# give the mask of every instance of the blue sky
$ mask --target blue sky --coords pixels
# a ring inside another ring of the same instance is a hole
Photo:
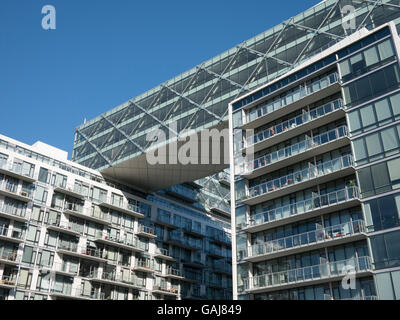
[[[282,0],[278,1],[258,0],[204,0],[200,1],[186,0],[106,0],[0,0],[0,133],[29,144],[41,140],[71,153],[75,127],[83,123],[84,118],[91,119],[179,74],[268,29],[316,4],[317,0]],[[57,30],[46,31],[41,28],[42,7],[49,4],[56,8]]]

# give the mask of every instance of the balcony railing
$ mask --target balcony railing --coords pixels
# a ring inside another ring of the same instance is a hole
[[[367,301],[374,300],[378,300],[378,297],[376,295],[364,296],[357,296],[349,298],[337,299],[328,294],[324,294],[324,300],[360,300]]]
[[[113,242],[117,245],[118,244],[120,244],[137,248],[139,249],[140,248],[140,244],[137,238],[130,238],[118,236],[113,236],[109,234],[104,234],[101,231],[97,233],[96,238],[97,239],[105,240],[108,241]]]
[[[30,172],[26,172],[24,171],[22,166],[20,165],[16,165],[16,163],[9,161],[5,162],[0,162],[0,169],[11,172],[20,176],[24,177],[29,178],[29,181],[33,181],[34,179],[34,170],[30,170]]]
[[[183,277],[183,276],[182,272],[178,269],[175,269],[171,267],[168,267],[166,270],[167,275],[170,275],[179,277]]]
[[[311,180],[315,178],[323,176],[331,173],[336,172],[354,165],[353,158],[350,154],[342,157],[338,158],[316,165],[317,166],[310,164],[309,168],[304,169],[276,179],[271,180],[267,182],[256,186],[249,189],[249,198],[254,198],[264,194],[270,193],[284,188]]]
[[[26,208],[21,209],[14,206],[3,203],[4,204],[0,205],[0,212],[2,212],[8,214],[25,219],[26,219]]]
[[[170,286],[170,288],[167,284],[157,285],[157,284],[153,286],[153,291],[161,291],[167,293],[171,293],[175,295],[178,295],[179,293],[179,286],[173,285]]]
[[[273,253],[310,245],[323,242],[329,242],[329,241],[347,237],[366,232],[364,221],[359,220],[349,222],[325,228],[323,228],[308,232],[279,239],[259,244],[255,244],[250,247],[248,257],[272,254]]]
[[[9,183],[9,182],[3,180],[0,184],[0,190],[13,194],[19,197],[20,200],[26,199],[31,200],[33,199],[33,191],[31,190],[21,189],[23,190],[18,191],[18,184]]]
[[[365,272],[373,270],[372,269],[371,257],[365,256],[364,257],[356,258],[317,265],[284,271],[266,274],[244,279],[244,286],[245,290],[260,289],[293,284],[341,276],[347,275],[350,267],[356,272]]]
[[[19,263],[21,260],[21,256],[17,254],[17,251],[10,251],[3,249],[5,248],[0,248],[0,259],[12,262]]]
[[[0,284],[10,286],[15,286],[16,284],[16,275],[13,276],[3,275],[0,280]]]
[[[57,249],[59,250],[63,250],[68,251],[79,254],[101,259],[106,259],[104,250],[100,250],[98,249],[81,247],[76,244],[70,243],[60,243]]]
[[[252,161],[246,163],[245,171],[244,174],[247,174],[253,171],[283,160],[306,152],[344,137],[348,137],[348,131],[346,126],[342,126],[337,128],[321,134],[316,136],[312,138],[308,138],[302,141],[291,146],[286,147],[274,152],[270,153]]]
[[[50,220],[47,222],[48,226],[51,226],[66,230],[67,231],[68,231],[81,234],[84,233],[82,232],[84,231],[74,224],[69,223],[64,221],[62,222],[58,219],[54,220]]]
[[[11,238],[19,240],[22,240],[24,233],[20,231],[16,230],[10,230],[8,227],[4,226],[0,226],[0,236],[2,236]]]
[[[329,206],[349,201],[355,199],[359,199],[360,194],[358,187],[349,187],[344,189],[332,192],[324,195],[314,196],[312,198],[270,210],[251,216],[249,224],[246,226],[250,227],[278,221],[286,218],[292,216],[304,214]]]
[[[336,72],[331,74],[330,74],[323,78],[312,82],[307,85],[301,85],[294,90],[289,93],[285,97],[276,99],[270,103],[259,105],[261,106],[257,108],[252,110],[246,114],[246,124],[260,118],[270,113],[280,109],[297,101],[326,88],[331,85],[338,82],[338,73]]]
[[[144,233],[150,235],[155,236],[155,232],[154,228],[151,228],[143,225],[139,225],[139,229],[138,227],[139,233]]]
[[[71,203],[66,203],[64,207],[64,211],[66,211],[70,214],[74,214],[83,217],[91,218],[99,222],[106,222],[108,225],[111,221],[111,218],[109,214],[105,213],[100,210],[95,210],[92,208],[84,208],[83,206]]]
[[[135,268],[142,268],[150,270],[153,270],[154,268],[154,266],[153,261],[149,260],[143,260],[137,259],[135,263]]]
[[[145,210],[138,206],[129,203],[129,202],[122,200],[117,199],[117,198],[108,197],[108,198],[103,200],[101,205],[109,205],[115,208],[122,209],[124,213],[129,212],[137,214],[141,215],[140,216],[145,214]]]
[[[322,117],[335,111],[339,109],[343,109],[343,103],[342,99],[338,99],[334,101],[320,107],[314,109],[308,112],[303,112],[303,114],[285,121],[277,125],[276,125],[257,133],[257,134],[247,137],[246,141],[247,143],[247,148],[253,145],[285,132]]]

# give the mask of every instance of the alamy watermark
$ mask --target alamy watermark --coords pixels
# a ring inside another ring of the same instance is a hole
[[[55,30],[56,28],[56,10],[54,6],[50,5],[46,5],[42,7],[42,12],[41,10],[42,15],[44,15],[41,22],[42,28],[45,30]]]

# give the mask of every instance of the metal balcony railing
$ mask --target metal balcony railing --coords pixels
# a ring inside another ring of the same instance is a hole
[[[252,161],[247,162],[245,166],[245,170],[244,174],[247,174],[253,171],[267,166],[273,163],[276,163],[283,160],[308,151],[329,143],[339,139],[343,137],[348,137],[348,131],[346,126],[342,126],[329,131],[313,137],[314,138],[307,138],[304,140],[291,146],[289,146],[263,156]]]
[[[329,206],[349,201],[353,199],[359,199],[360,195],[358,187],[347,187],[347,188],[329,193],[324,195],[314,196],[312,198],[284,206],[273,209],[254,215],[250,217],[247,227],[256,226],[281,220],[291,216],[305,214]]]
[[[244,279],[244,286],[245,290],[261,289],[266,288],[293,284],[329,278],[346,275],[350,266],[355,272],[372,271],[371,257],[366,256],[358,258],[355,258],[316,265],[279,272],[260,275],[250,278]]]
[[[278,98],[268,103],[261,104],[258,108],[252,109],[246,115],[246,124],[260,118],[270,113],[280,109],[297,101],[326,88],[331,85],[339,81],[338,75],[337,71],[322,78],[305,85],[303,84],[292,90],[282,98]]]
[[[292,185],[299,184],[313,179],[319,177],[335,172],[339,171],[346,168],[354,166],[353,158],[350,154],[345,156],[341,157],[315,165],[310,164],[310,167],[290,174],[276,179],[271,180],[267,182],[256,186],[249,189],[249,198],[254,198],[258,196],[276,191],[281,189],[286,188]]]
[[[261,255],[266,255],[277,252],[284,251],[295,248],[312,245],[317,243],[326,242],[337,239],[351,236],[357,234],[366,232],[364,220],[356,220],[325,228],[323,228],[312,231],[275,240],[269,241],[259,244],[255,244],[249,247],[248,253],[248,257],[260,256]]]
[[[314,109],[308,112],[304,112],[300,115],[285,121],[277,125],[271,127],[246,138],[247,147],[249,147],[263,141],[280,134],[286,132],[317,119],[329,114],[337,110],[344,108],[342,99],[338,99],[320,107]]]

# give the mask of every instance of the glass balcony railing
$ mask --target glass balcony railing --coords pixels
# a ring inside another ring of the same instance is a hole
[[[22,165],[8,161],[6,162],[0,162],[0,168],[6,171],[8,171],[16,174],[20,176],[30,178],[29,180],[34,179],[34,170],[33,168],[29,168],[29,170],[25,170],[25,169]]]
[[[143,233],[154,236],[155,235],[155,231],[154,228],[151,228],[143,225],[139,225],[138,231],[140,232],[138,233]]]
[[[154,265],[153,261],[149,260],[145,260],[137,259],[135,263],[135,268],[142,268],[150,270],[152,270],[154,269]]]
[[[303,214],[329,206],[349,201],[353,199],[359,199],[360,194],[358,187],[347,187],[347,188],[329,193],[324,195],[313,196],[312,198],[284,206],[273,209],[251,216],[247,227],[255,226],[280,220],[292,216]]]
[[[245,290],[260,289],[304,282],[329,278],[347,275],[350,269],[355,272],[364,272],[373,270],[372,269],[371,257],[366,256],[358,258],[354,258],[346,260],[332,262],[328,263],[284,271],[266,274],[244,279],[244,286]]]
[[[302,183],[325,175],[345,169],[354,165],[353,158],[350,154],[345,156],[341,157],[315,165],[310,164],[310,167],[290,174],[276,179],[271,180],[267,182],[256,186],[249,189],[249,194],[248,198],[254,198],[264,194],[270,193],[279,190],[286,188],[290,186]]]
[[[3,275],[0,280],[0,284],[10,286],[15,286],[16,284],[16,280],[17,276],[15,275]]]
[[[253,245],[249,248],[248,257],[253,257],[262,255],[266,255],[278,252],[310,245],[323,242],[327,242],[341,238],[347,237],[365,232],[365,225],[363,220],[357,220],[337,225],[319,229],[304,233],[262,243]]]
[[[105,203],[112,206],[116,208],[119,208],[123,210],[132,212],[137,213],[143,215],[145,214],[145,210],[139,206],[135,205],[132,204],[126,201],[122,200],[118,198],[109,197],[107,198],[102,200],[101,202]]]
[[[343,108],[343,99],[338,99],[329,103],[312,110],[308,112],[303,112],[303,114],[285,121],[277,125],[276,125],[257,133],[257,134],[247,137],[246,141],[247,143],[247,148],[253,145],[266,140],[270,138],[291,130],[302,125],[327,115],[335,111]]]
[[[115,236],[110,234],[103,234],[101,231],[97,233],[96,238],[98,240],[104,240],[109,241],[114,243],[118,246],[119,244],[132,247],[139,249],[140,247],[140,240],[139,242],[137,238],[131,238],[119,236]]]
[[[106,259],[105,256],[105,251],[103,250],[98,249],[81,247],[79,246],[75,243],[59,243],[58,248],[58,250],[61,250],[73,252],[79,254],[102,259]]]
[[[0,259],[12,262],[18,262],[18,264],[21,260],[21,256],[17,254],[17,251],[11,251],[4,248],[0,248]]]
[[[17,217],[26,218],[26,208],[15,207],[15,206],[9,204],[3,203],[4,204],[0,205],[0,212],[1,212],[12,215]]]
[[[22,240],[24,233],[20,231],[16,230],[10,230],[8,227],[4,226],[0,226],[0,236],[2,236],[11,238],[19,240]]]
[[[160,248],[156,248],[155,253],[159,255],[168,256],[170,256],[168,249]]]
[[[274,152],[268,154],[254,160],[246,163],[245,170],[245,174],[250,173],[255,170],[272,164],[294,156],[303,153],[339,139],[344,137],[348,137],[348,131],[346,126],[342,126],[337,128],[316,136],[312,138],[307,138],[304,140],[291,146],[286,147]]]
[[[33,189],[27,189],[21,188],[23,189],[19,191],[18,184],[8,182],[4,180],[0,182],[0,190],[25,198],[29,200],[32,200],[33,198]]]
[[[168,267],[166,270],[167,275],[170,275],[179,277],[183,277],[182,273],[179,269],[175,269],[171,267]]]
[[[185,187],[181,185],[174,185],[176,186],[172,186],[165,189],[166,192],[169,192],[174,194],[183,196],[184,197],[193,201],[197,201],[197,192],[191,189]]]
[[[296,88],[289,93],[284,97],[280,97],[268,103],[264,103],[257,108],[251,109],[246,115],[246,124],[266,115],[293,103],[306,97],[317,92],[322,90],[335,83],[338,83],[338,74],[339,73],[335,72],[320,79],[314,81],[306,85],[301,85]]]
[[[54,219],[56,220],[49,220],[47,223],[48,226],[51,226],[66,230],[66,231],[70,231],[81,234],[83,233],[83,227],[75,224],[72,224],[68,222],[62,222],[58,219]]]

